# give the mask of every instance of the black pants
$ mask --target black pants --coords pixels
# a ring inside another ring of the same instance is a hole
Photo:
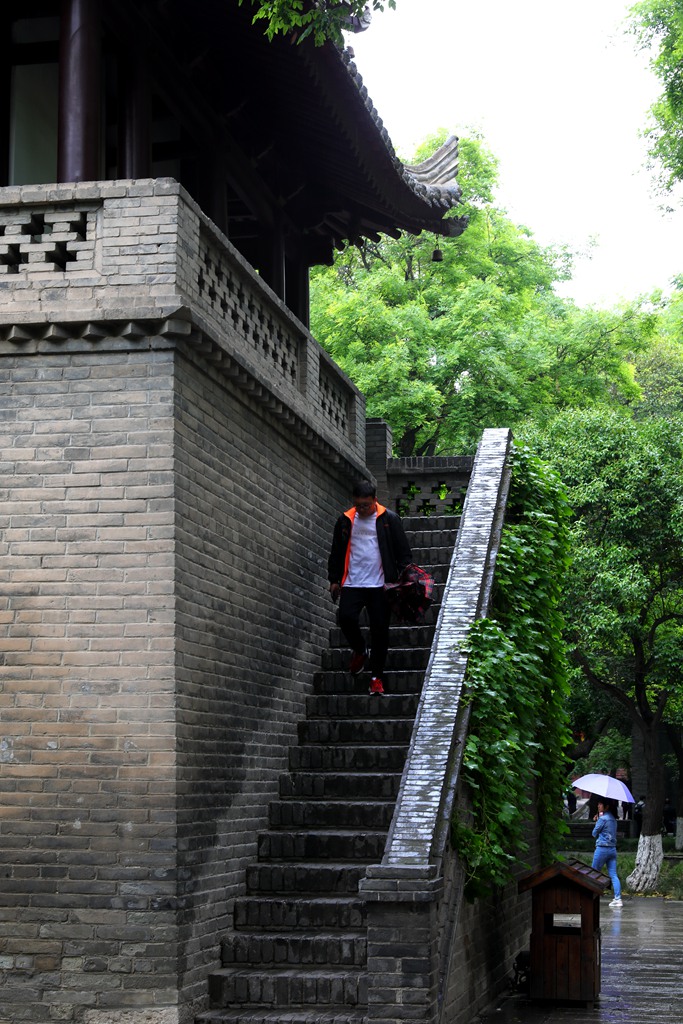
[[[363,588],[359,587],[342,587],[339,605],[339,625],[349,645],[356,654],[365,650],[365,643],[359,623],[359,619],[363,608],[367,609],[370,628],[370,666],[372,676],[382,678],[389,642],[390,607],[384,589],[380,587]]]

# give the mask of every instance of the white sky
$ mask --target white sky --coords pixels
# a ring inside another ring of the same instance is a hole
[[[646,164],[646,142],[638,136],[647,123],[647,110],[659,91],[644,54],[638,52],[633,38],[621,29],[630,3],[614,0],[397,0],[397,10],[375,15],[368,31],[348,38],[361,76],[400,156],[408,159],[425,136],[442,127],[463,136],[471,126],[480,129],[501,167],[497,200],[516,222],[526,224],[542,244],[563,243],[584,252],[591,237],[598,241],[590,259],[577,263],[573,282],[558,289],[582,304],[609,305],[660,288],[667,290],[670,277],[683,272],[683,209],[668,215],[661,211]]]

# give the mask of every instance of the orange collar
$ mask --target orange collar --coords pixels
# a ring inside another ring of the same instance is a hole
[[[351,507],[351,508],[345,511],[344,515],[353,523],[356,513],[355,507]],[[377,502],[376,505],[376,515],[378,516],[386,512],[386,507]]]

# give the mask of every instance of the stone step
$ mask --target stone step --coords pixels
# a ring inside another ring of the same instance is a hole
[[[364,967],[367,962],[367,937],[365,933],[326,933],[317,931],[291,935],[278,932],[250,933],[235,934],[222,943],[222,965],[228,967],[240,964],[288,965],[309,964],[321,966],[335,966]]]
[[[326,930],[335,929],[343,930],[364,928],[366,920],[366,903],[356,894],[323,898],[295,897],[289,895],[278,897],[243,896],[235,899],[234,916],[235,929],[264,929],[268,931]]]
[[[228,1005],[233,1008],[258,1004],[279,1008],[287,1006],[302,1007],[358,1006],[367,1004],[367,977],[363,970],[356,968],[272,968],[255,971],[234,967],[225,967],[212,972],[209,977],[209,997],[212,1005]]]
[[[431,648],[434,635],[434,624],[426,624],[422,625],[394,625],[390,626],[389,641],[390,648]],[[329,631],[329,647],[334,648],[348,649],[348,644],[340,628],[336,626]],[[369,627],[362,627],[362,632],[367,646],[369,646],[370,636]]]
[[[367,692],[363,694],[322,694],[311,696],[306,699],[306,711],[308,719],[329,718],[366,718],[387,717],[414,718],[419,700],[418,694],[387,693],[383,696],[371,695]]]
[[[423,541],[419,545],[410,540],[414,564],[415,563],[421,566],[432,565],[449,565],[451,560],[455,544],[455,537],[451,543],[447,541],[443,542],[439,536],[428,536],[422,537]]]
[[[426,561],[417,563],[433,577],[435,584],[443,586],[447,580],[450,567],[450,557],[444,562],[433,563]],[[443,588],[438,594],[438,599],[440,600],[443,592]],[[436,586],[434,597],[436,598]]]
[[[330,649],[323,654],[322,669],[314,677],[314,695],[307,699],[307,719],[298,725],[299,745],[289,748],[290,772],[280,777],[280,799],[270,803],[270,829],[258,835],[258,862],[246,868],[246,895],[234,900],[234,931],[222,945],[222,968],[211,974],[209,985],[212,1008],[196,1018],[196,1024],[367,1024],[367,977],[366,903],[359,898],[358,886],[367,864],[380,862],[392,818],[438,613],[459,524],[456,517],[414,518],[405,520],[415,560],[436,578],[435,599],[421,626],[391,625],[386,697],[368,696],[368,672],[354,678],[348,672],[350,653],[338,627],[330,632]]]
[[[386,843],[387,831],[341,831],[337,829],[294,831],[275,831],[260,833],[257,842],[259,860],[264,861],[351,861],[381,861]]]
[[[438,600],[435,598],[430,606],[424,611],[422,622],[424,626],[435,626],[437,622],[441,605],[441,596],[445,588],[444,584],[434,587],[434,594],[436,595],[438,590]]]
[[[402,517],[402,523],[406,533],[412,535],[414,532],[424,530],[428,532],[435,532],[441,530],[456,530],[460,527],[461,517],[460,513],[452,515],[436,515],[427,517],[419,515],[405,516]]]
[[[314,691],[318,694],[368,694],[369,672],[364,672],[352,677],[347,670],[330,670],[316,673],[314,677]],[[414,669],[403,671],[393,669],[390,676],[385,681],[387,685],[387,691],[393,694],[420,694],[424,679],[424,669]]]
[[[342,771],[347,770],[359,771],[402,772],[408,748],[405,744],[393,746],[373,745],[355,746],[351,745],[341,746],[300,745],[290,747],[289,754],[290,770]]]
[[[281,1011],[273,1008],[253,1009],[215,1009],[207,1011],[195,1017],[196,1024],[368,1024],[368,1018],[362,1007],[357,1010],[347,1007],[329,1005],[329,1007],[300,1008],[288,1007]]]
[[[305,828],[335,827],[339,828],[388,829],[393,815],[394,801],[345,800],[341,801],[319,801],[312,799],[300,800],[293,799],[271,802],[269,809],[269,821],[272,829],[289,828]]]
[[[401,778],[401,773],[346,772],[342,773],[328,772],[308,772],[300,771],[281,775],[279,781],[280,797],[311,798],[318,800],[358,800],[364,798],[368,800],[396,800]]]
[[[277,864],[259,863],[248,866],[246,873],[247,888],[248,894],[279,894],[284,895],[296,892],[313,895],[326,894],[357,894],[358,884],[365,874],[365,865],[357,864],[326,862],[319,863]]]
[[[452,552],[456,542],[460,521],[458,516],[458,524],[449,528],[430,527],[421,525],[415,528],[404,529],[412,550],[416,563],[421,564],[415,554],[434,547]],[[450,560],[449,554],[446,560]]]
[[[382,717],[374,719],[313,719],[301,721],[297,725],[299,739],[302,744],[349,744],[354,745],[363,744],[395,746],[399,744],[409,744],[414,722],[408,719]],[[373,697],[378,701],[384,701],[387,697]]]
[[[418,669],[424,671],[427,666],[430,651],[428,647],[410,648],[401,648],[389,649],[386,660],[386,671]],[[341,649],[327,648],[322,653],[321,667],[325,671],[348,671],[352,654],[348,648]]]

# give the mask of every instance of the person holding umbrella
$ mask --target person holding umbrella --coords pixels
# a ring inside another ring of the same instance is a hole
[[[622,907],[621,886],[616,870],[617,864],[616,842],[617,834],[617,801],[635,803],[633,796],[625,784],[616,778],[598,773],[590,773],[574,780],[573,784],[576,788],[598,796],[598,813],[594,816],[595,826],[592,833],[596,843],[592,867],[598,870],[605,867],[612,883],[614,897],[608,906],[616,908]]]
[[[608,905],[613,908],[619,908],[623,906],[621,895],[621,884],[617,874],[617,863],[616,840],[617,834],[616,801],[601,796],[598,801],[598,812],[594,819],[595,823],[592,835],[596,840],[596,845],[592,865],[593,869],[599,870],[605,867],[612,883],[614,897]]]

